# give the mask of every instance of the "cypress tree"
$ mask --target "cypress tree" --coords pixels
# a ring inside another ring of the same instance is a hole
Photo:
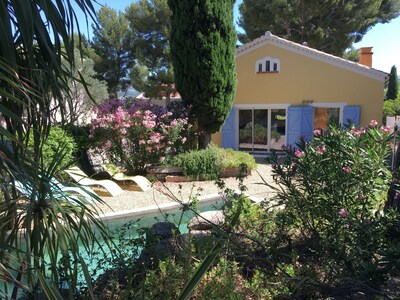
[[[211,134],[220,130],[232,107],[236,85],[235,49],[236,39],[236,33],[234,28],[233,13],[234,0],[199,0],[195,1],[167,0],[172,12],[170,40],[171,54],[174,70],[176,87],[185,103],[192,106],[191,113],[192,118],[197,122],[199,137],[199,148],[205,148],[210,142]]]
[[[398,81],[397,70],[395,65],[393,65],[389,76],[388,89],[386,95],[386,99],[389,99],[393,100],[397,98],[398,92]]]

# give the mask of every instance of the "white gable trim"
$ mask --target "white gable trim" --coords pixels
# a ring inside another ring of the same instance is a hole
[[[236,49],[236,57],[239,57],[258,48],[268,44],[317,60],[361,75],[384,82],[388,74],[382,71],[377,70],[330,54],[296,43],[287,40],[271,34],[270,32],[266,32],[266,34],[256,39],[251,42],[247,43]]]

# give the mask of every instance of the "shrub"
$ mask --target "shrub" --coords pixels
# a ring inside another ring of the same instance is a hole
[[[54,164],[55,160],[61,160],[57,165],[58,171],[63,170],[68,167],[74,162],[75,158],[76,144],[74,141],[73,137],[60,127],[56,126],[52,126],[50,129],[49,135],[43,144],[42,153],[43,164],[46,169],[50,168]],[[31,134],[29,142],[29,148],[33,151],[33,137]]]
[[[147,165],[161,163],[166,157],[174,155],[184,150],[184,146],[187,140],[187,137],[191,135],[191,126],[188,122],[187,113],[182,113],[181,117],[175,118],[172,112],[163,110],[161,106],[151,104],[146,102],[114,99],[110,99],[96,108],[96,118],[92,124],[92,133],[93,140],[99,151],[107,151],[111,162],[124,166],[128,173],[143,173]]]
[[[219,149],[221,160],[221,167],[224,168],[238,168],[242,166],[244,166],[248,169],[254,169],[258,166],[257,165],[253,156],[250,154],[246,152],[236,151],[232,149],[228,148],[229,149]]]
[[[213,180],[218,178],[220,174],[221,166],[221,161],[218,150],[215,146],[211,146],[206,148],[207,149],[186,152],[176,156],[172,158],[169,162],[171,164],[183,168],[184,175],[197,179],[202,178],[208,180]]]
[[[207,149],[186,152],[176,156],[167,161],[166,163],[183,168],[183,172],[185,176],[189,176],[197,179],[202,178],[208,180],[213,180],[219,178],[223,169],[228,168],[238,168],[253,169],[257,166],[253,157],[248,153],[236,151],[229,149],[223,149],[219,148],[214,145],[210,145]]]
[[[390,152],[388,129],[384,127],[378,128],[376,121],[371,121],[369,128],[344,130],[332,127],[327,131],[323,132],[316,130],[312,141],[308,143],[300,142],[295,149],[286,149],[286,158],[280,162],[275,154],[269,159],[273,164],[273,174],[277,186],[271,186],[277,193],[274,200],[283,205],[284,209],[277,215],[283,222],[275,220],[285,238],[281,240],[281,247],[298,244],[303,252],[303,259],[307,259],[304,270],[312,264],[316,264],[314,271],[319,274],[315,279],[330,284],[338,284],[358,280],[373,286],[381,283],[384,278],[378,269],[377,253],[386,247],[385,231],[387,230],[385,214],[383,210],[391,174],[386,165],[387,157]],[[373,277],[370,272],[372,266],[375,272]]]

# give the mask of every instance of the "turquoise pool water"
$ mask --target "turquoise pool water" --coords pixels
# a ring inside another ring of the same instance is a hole
[[[197,214],[192,210],[185,210],[181,208],[174,209],[162,210],[138,217],[134,216],[126,216],[121,218],[105,221],[113,235],[113,242],[117,248],[115,250],[120,251],[119,258],[126,261],[133,260],[139,257],[142,248],[139,240],[145,241],[146,236],[144,228],[149,228],[154,224],[158,222],[163,222],[167,221],[176,224],[181,234],[188,232],[188,222]],[[86,253],[82,255],[88,265],[89,273],[94,280],[106,270],[112,267],[110,251],[106,249],[106,253],[98,252],[90,255]],[[196,209],[197,213],[221,209],[226,202],[219,199],[202,204],[201,202]],[[79,281],[84,282],[83,275]]]
[[[107,225],[113,234],[113,241],[117,248],[128,247],[128,243],[136,239],[145,238],[145,234],[140,228],[150,228],[154,223],[168,221],[179,226],[180,233],[188,233],[187,225],[189,221],[196,214],[191,210],[184,210],[178,207],[173,208],[169,207],[166,209],[162,207],[146,214],[129,215],[104,221]],[[105,253],[98,250],[94,254],[90,254],[83,251],[81,254],[88,266],[89,274],[92,274],[92,280],[94,280],[105,270],[112,267],[109,263],[111,255],[109,249],[105,247]],[[197,212],[203,212],[221,209],[226,202],[220,198],[206,201],[205,203],[198,203],[197,208]],[[131,256],[126,259],[132,259],[136,258],[140,255],[141,249],[137,248],[129,253],[127,249],[121,249],[123,254]],[[82,274],[79,279],[83,287],[84,278]],[[12,292],[12,286],[8,284],[8,292]],[[3,289],[1,284],[0,289]]]

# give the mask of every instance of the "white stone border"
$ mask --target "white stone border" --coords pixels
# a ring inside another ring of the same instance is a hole
[[[165,212],[178,209],[182,207],[182,204],[177,202],[164,203],[166,204],[148,206],[135,209],[122,211],[107,213],[99,217],[104,221],[108,221],[113,220],[124,219],[129,217],[133,217],[137,218],[159,214],[161,210],[161,212]],[[222,196],[219,194],[211,194],[207,195],[198,197],[198,202],[200,206],[210,203],[214,202],[218,202],[222,200]],[[184,200],[183,204],[187,204],[191,202],[188,200]],[[240,191],[235,190],[234,193],[240,193]]]

